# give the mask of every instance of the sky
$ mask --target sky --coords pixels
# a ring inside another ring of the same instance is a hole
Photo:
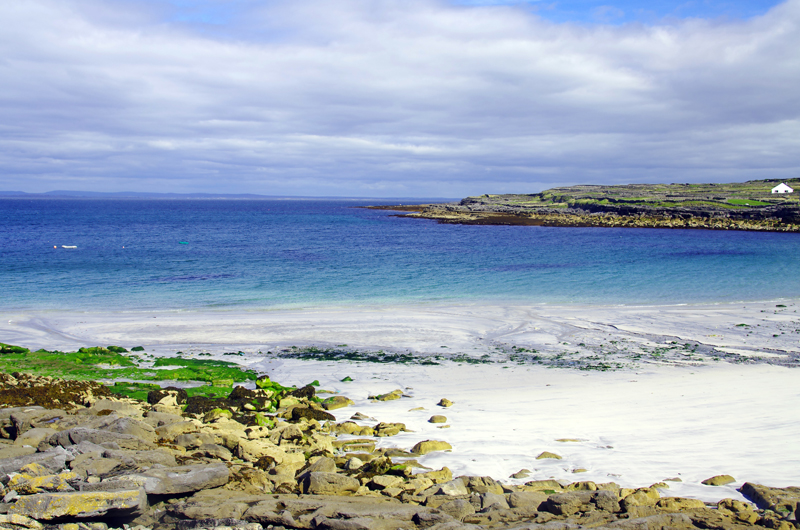
[[[800,177],[800,0],[595,1],[591,0],[20,0],[0,3],[0,190],[34,192],[64,190],[370,197],[460,197],[490,193],[531,193],[564,185],[672,182],[729,182]]]

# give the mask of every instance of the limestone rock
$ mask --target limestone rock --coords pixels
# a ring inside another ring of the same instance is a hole
[[[503,494],[503,489],[500,483],[499,483],[492,478],[487,476],[482,477],[480,476],[463,476],[460,477],[470,492],[482,494],[483,493],[488,493]]]
[[[487,492],[480,495],[480,505],[482,510],[486,510],[492,508],[505,509],[509,509],[510,507],[505,496],[501,494],[489,492]]]
[[[387,401],[400,399],[403,395],[403,391],[401,389],[397,389],[391,392],[374,396],[369,396],[370,399],[374,399],[380,401]]]
[[[334,396],[323,400],[322,405],[327,410],[334,410],[346,407],[355,404],[352,400],[344,396]]]
[[[469,501],[462,499],[456,499],[443,504],[438,507],[439,511],[448,515],[459,521],[464,519],[467,516],[475,513],[475,509]]]
[[[62,470],[65,466],[68,454],[62,447],[55,447],[42,452],[0,460],[0,476],[19,471],[22,467],[35,462],[41,464],[52,472],[56,473]]]
[[[574,491],[551,495],[546,502],[541,505],[541,509],[557,515],[571,515],[580,511],[582,506],[590,504],[594,494],[587,491]]]
[[[129,516],[142,513],[147,508],[147,499],[144,489],[123,490],[111,492],[82,492],[46,493],[22,497],[9,509],[9,513],[26,516],[38,520],[50,520],[65,517],[73,517],[81,519],[105,516]]]
[[[437,404],[437,406],[445,407],[446,408],[451,407],[454,403],[448,399],[446,398],[442,398]]]
[[[0,527],[5,528],[28,528],[32,530],[41,530],[44,526],[37,521],[29,517],[17,514],[0,514]]]
[[[336,420],[335,416],[326,411],[308,407],[299,406],[293,408],[291,411],[291,421],[299,421],[302,419],[322,421],[334,421]]]
[[[701,501],[697,499],[674,497],[664,497],[657,501],[656,506],[666,511],[675,512],[679,512],[692,509],[705,508],[705,504]]]
[[[48,492],[55,492],[74,491],[74,488],[69,484],[77,482],[80,478],[78,474],[74,472],[67,472],[56,475],[32,476],[22,473],[13,476],[7,485],[7,489],[14,490],[21,495],[27,495]]]
[[[40,444],[39,450],[45,449],[50,446],[60,446],[65,447],[85,441],[100,445],[107,443],[113,443],[124,449],[143,450],[147,450],[156,448],[153,444],[133,435],[121,434],[104,430],[93,429],[77,427],[63,431],[58,432]]]
[[[526,491],[544,491],[559,492],[563,490],[562,486],[558,482],[554,480],[537,480],[535,481],[530,481],[525,483],[524,487]]]
[[[441,451],[452,450],[452,446],[448,443],[444,441],[427,440],[419,442],[412,448],[411,453],[418,455],[424,455],[436,451]]]
[[[714,486],[720,486],[728,484],[735,482],[734,476],[726,475],[716,475],[718,476],[711,477],[702,481],[702,484]]]
[[[357,479],[336,473],[316,472],[306,474],[301,484],[303,492],[307,494],[328,495],[344,495],[356,492],[361,484]]]
[[[133,474],[116,477],[111,481],[122,484],[128,483],[143,487],[146,494],[167,495],[182,494],[221,486],[227,483],[230,475],[228,468],[224,463],[208,465],[194,465],[165,468],[154,467],[143,473]]]
[[[429,418],[428,422],[431,423],[437,424],[442,423],[447,423],[447,419],[445,416],[441,415],[434,415]]]
[[[746,482],[739,490],[746,498],[752,501],[761,509],[768,509],[779,512],[795,511],[800,504],[800,488],[796,487],[778,488],[773,488],[757,484]]]
[[[537,460],[544,459],[556,459],[561,460],[562,458],[560,455],[550,452],[545,451],[541,453],[536,457]]]
[[[23,446],[27,445],[36,448],[43,440],[47,439],[55,433],[56,431],[50,428],[30,428],[22,434],[17,436],[14,442],[14,446]]]
[[[540,505],[547,501],[548,495],[543,493],[530,491],[522,491],[520,492],[512,492],[508,497],[508,503],[511,508],[527,508],[529,507],[538,510]]]

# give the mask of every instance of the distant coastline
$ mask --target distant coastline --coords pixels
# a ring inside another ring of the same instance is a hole
[[[374,206],[370,208],[408,212],[403,217],[429,219],[448,224],[584,227],[678,228],[731,230],[800,232],[800,203],[796,193],[777,194],[770,191],[782,181],[800,189],[800,181],[761,180],[730,184],[679,184],[657,185],[583,186],[555,188],[536,194],[519,194],[485,195],[466,198],[456,203],[436,203],[420,205]]]

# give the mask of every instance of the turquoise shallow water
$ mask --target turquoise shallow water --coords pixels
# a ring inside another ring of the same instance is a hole
[[[723,302],[800,297],[800,234],[646,229],[568,228],[439,225],[431,221],[400,219],[392,212],[352,208],[377,201],[257,200],[95,200],[15,199],[0,201],[0,303],[2,310],[77,309],[81,310],[258,309],[343,304],[491,301],[538,304],[662,304]]]

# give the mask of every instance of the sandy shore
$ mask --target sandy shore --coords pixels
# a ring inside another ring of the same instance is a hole
[[[456,473],[480,474],[521,484],[507,477],[525,467],[532,472],[527,480],[554,477],[560,480],[614,481],[624,486],[641,486],[676,477],[683,482],[670,482],[673,494],[716,500],[725,497],[740,498],[733,488],[748,480],[775,486],[800,485],[800,371],[792,366],[800,354],[796,300],[698,306],[629,307],[574,307],[481,305],[326,308],[286,311],[123,313],[67,313],[57,312],[1,313],[0,341],[33,348],[68,349],[97,344],[141,345],[155,353],[244,351],[246,355],[235,359],[270,373],[275,380],[303,385],[313,379],[356,400],[355,406],[336,411],[340,421],[358,410],[381,421],[404,421],[413,432],[381,440],[381,444],[409,447],[421,439],[443,439],[453,444],[454,452],[428,455],[421,463],[436,468],[446,465]],[[292,346],[342,346],[368,351],[391,350],[431,356],[462,353],[494,359],[494,364],[444,363],[432,366],[295,360],[265,354]],[[397,389],[404,389],[409,398],[378,404],[369,402],[368,395]],[[702,479],[724,473],[733,475],[738,483],[721,488],[699,485]],[[515,346],[528,352],[535,350],[542,364],[514,363]],[[447,415],[449,428],[441,430],[426,420],[434,413]],[[576,366],[614,365],[611,371],[564,369],[572,363]],[[563,460],[535,460],[542,450],[559,453]],[[457,403],[447,410],[434,405],[442,396]],[[347,375],[355,381],[340,382]]]

